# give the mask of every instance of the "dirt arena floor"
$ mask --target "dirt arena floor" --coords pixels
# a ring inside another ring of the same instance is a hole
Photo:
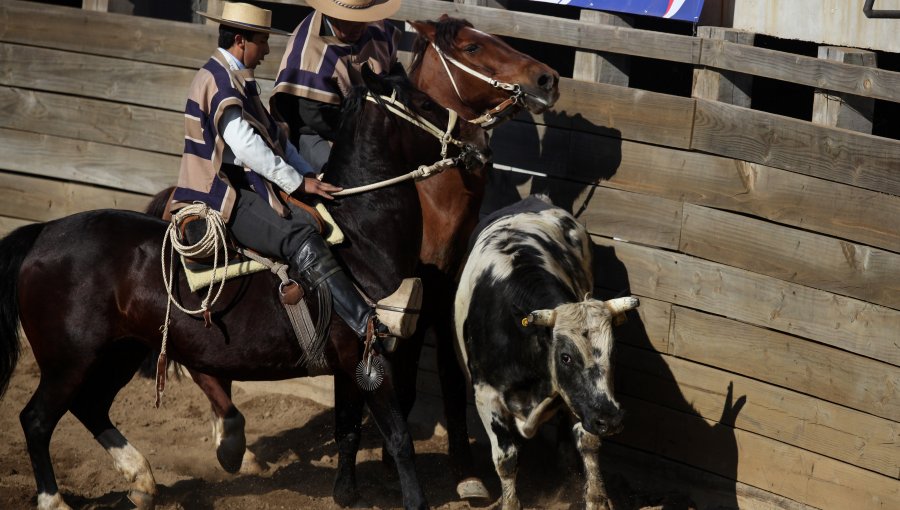
[[[158,485],[157,510],[212,510],[325,509],[337,508],[330,497],[336,459],[332,409],[300,396],[235,389],[235,401],[247,419],[248,446],[269,468],[260,475],[229,475],[216,463],[207,400],[189,379],[169,381],[161,409],[154,408],[153,382],[136,378],[121,392],[112,409],[112,419],[129,441],[149,459]],[[132,508],[125,495],[128,486],[114,468],[111,459],[80,423],[68,413],[61,421],[51,442],[51,453],[62,494],[74,509],[107,510]],[[0,510],[35,509],[34,481],[18,416],[39,381],[39,371],[26,345],[10,386],[0,405]],[[545,453],[553,449],[538,441],[523,451],[519,479],[520,497],[526,507],[556,510],[580,508],[582,477],[574,461],[562,467],[556,456]],[[445,437],[440,426],[413,423],[418,473],[431,506],[445,510],[493,506],[489,501],[477,506],[457,500],[447,461]],[[396,474],[381,462],[380,435],[368,420],[364,426],[363,447],[358,459],[359,508],[398,508],[402,500]],[[606,480],[618,509],[678,509],[692,507],[666,498],[632,493],[623,479]],[[477,442],[475,453],[488,487],[496,498],[500,487],[489,461],[489,446]]]

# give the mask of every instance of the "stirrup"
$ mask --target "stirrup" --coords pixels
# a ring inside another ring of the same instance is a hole
[[[406,278],[394,293],[380,300],[375,306],[378,320],[382,324],[387,327],[390,335],[401,338],[409,338],[415,331],[417,321],[419,317],[423,294],[421,280],[417,278]]]

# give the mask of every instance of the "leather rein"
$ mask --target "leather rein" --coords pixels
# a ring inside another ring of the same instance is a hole
[[[520,85],[503,82],[489,77],[469,67],[443,52],[433,41],[431,45],[440,59],[447,73],[455,92],[462,103],[467,104],[462,97],[458,87],[449,67],[448,62],[463,71],[489,84],[495,88],[510,92],[511,96],[480,116],[467,122],[477,125],[483,129],[489,129],[505,118],[503,113],[513,106],[522,102],[525,94]]]

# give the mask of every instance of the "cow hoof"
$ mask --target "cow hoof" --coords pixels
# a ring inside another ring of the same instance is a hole
[[[137,510],[154,510],[155,506],[154,495],[142,491],[134,490],[130,490],[127,496]]]
[[[478,499],[488,499],[490,495],[486,487],[480,479],[475,477],[470,477],[459,482],[457,486],[457,491],[459,498],[463,500]]]

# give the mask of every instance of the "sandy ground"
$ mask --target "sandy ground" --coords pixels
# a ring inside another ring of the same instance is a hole
[[[206,399],[190,380],[169,380],[162,409],[155,409],[152,381],[136,378],[122,390],[112,409],[111,418],[127,439],[149,459],[158,485],[157,510],[337,509],[330,496],[336,460],[332,409],[300,396],[235,389],[235,402],[246,417],[248,446],[269,468],[262,475],[230,475],[223,471],[216,460]],[[112,465],[111,459],[80,423],[67,413],[57,428],[51,444],[51,453],[62,494],[74,509],[100,510],[132,508],[125,495],[128,486]],[[9,388],[0,405],[0,509],[10,510],[36,508],[34,481],[18,416],[39,381],[39,371],[26,346]],[[519,485],[521,498],[526,507],[556,510],[580,507],[582,478],[574,461],[562,467],[556,456],[547,456],[548,445],[530,444],[522,453]],[[471,504],[457,501],[454,482],[450,479],[445,440],[440,428],[413,423],[418,473],[431,506],[440,509],[469,509]],[[363,448],[358,457],[358,478],[360,497],[357,508],[398,508],[402,500],[396,474],[381,462],[380,435],[367,419],[363,435]],[[687,508],[682,504],[652,502],[644,495],[630,494],[620,479],[609,486],[618,508]],[[500,487],[490,463],[488,445],[475,442],[475,452],[486,484],[496,498]],[[491,507],[491,502],[471,506]]]

